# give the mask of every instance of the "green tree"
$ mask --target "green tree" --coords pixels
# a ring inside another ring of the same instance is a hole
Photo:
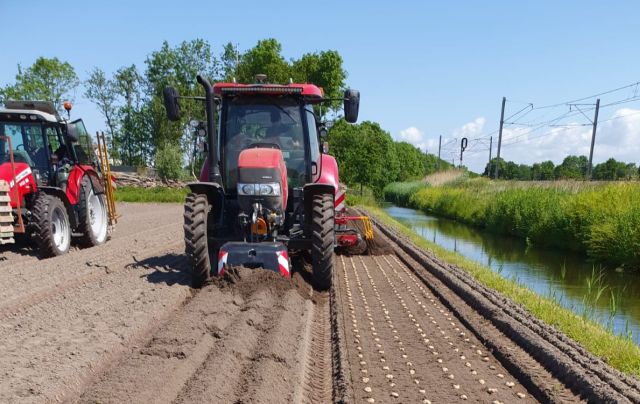
[[[422,177],[424,174],[423,159],[423,153],[417,148],[411,144],[406,142],[395,142],[395,149],[396,154],[399,164],[399,172],[396,181],[407,181],[411,179],[416,179]]]
[[[543,161],[545,162],[537,163],[533,164],[532,169],[532,180],[553,180],[555,177],[554,171],[555,167],[554,163],[551,161]]]
[[[438,158],[436,155],[427,153],[422,155],[423,169],[423,175],[428,175],[434,173],[439,170],[444,171],[449,169],[453,167],[451,163],[441,159],[438,162]]]
[[[571,155],[566,157],[560,165],[555,168],[555,179],[584,179],[586,175],[588,164],[588,160],[586,156],[577,156]]]
[[[498,161],[498,158],[492,158],[490,162],[486,164],[485,168],[482,175],[491,178],[495,178],[495,168],[498,163],[499,165],[499,178],[506,178],[505,173],[507,166],[507,164],[505,160],[501,158]]]
[[[179,145],[168,143],[169,144],[164,144],[158,147],[155,157],[155,166],[157,173],[161,178],[175,180],[179,179],[183,176],[182,159],[183,153]]]
[[[197,83],[196,77],[199,73],[213,82],[218,78],[222,67],[219,60],[214,55],[210,44],[201,38],[189,41],[184,41],[175,47],[171,47],[168,42],[164,41],[160,50],[150,53],[145,62],[147,67],[145,72],[146,94],[147,99],[144,120],[144,127],[153,134],[153,145],[157,148],[166,144],[177,144],[182,145],[180,149],[192,151],[193,133],[187,129],[188,121],[192,119],[205,120],[205,112],[202,102],[183,98],[180,102],[183,114],[181,120],[177,122],[171,122],[167,120],[162,97],[163,89],[167,86],[174,86],[182,96],[203,96],[204,92],[201,85]]]
[[[121,96],[124,100],[124,104],[119,108],[118,113],[121,131],[116,138],[115,143],[119,146],[120,152],[119,152],[124,164],[133,165],[146,165],[147,160],[143,154],[143,150],[147,150],[149,145],[142,139],[146,138],[145,134],[138,130],[140,125],[136,124],[141,118],[137,116],[140,112],[143,104],[143,88],[144,82],[135,65],[122,67],[116,71],[114,78],[114,88],[117,94]]]
[[[332,128],[329,135],[329,140],[332,152],[338,162],[340,169],[341,181],[353,186],[357,185],[371,187],[377,197],[381,197],[384,186],[396,179],[400,171],[400,163],[397,157],[394,143],[389,133],[380,128],[379,124],[367,121],[356,125],[351,125],[340,119]]]
[[[80,83],[73,67],[67,62],[63,62],[56,58],[51,58],[39,57],[31,66],[25,69],[18,65],[18,72],[15,78],[15,84],[6,86],[0,90],[0,95],[3,99],[30,100],[41,100],[52,101],[59,113],[64,113],[63,102],[66,100],[73,101],[73,92]]]
[[[110,141],[110,153],[112,157],[119,158],[118,147],[119,146],[116,134],[116,129],[118,121],[117,112],[118,114],[118,93],[116,87],[115,81],[107,78],[103,70],[96,67],[90,72],[89,78],[84,83],[85,89],[84,96],[94,103],[105,119],[105,123],[107,127],[107,137]]]
[[[344,83],[347,76],[346,72],[343,67],[343,59],[337,51],[332,50],[313,53],[308,53],[303,55],[300,59],[293,61],[291,68],[292,76],[295,82],[308,83],[312,83],[323,88],[326,98],[336,99],[326,104],[329,108],[336,110],[340,108],[342,104],[340,99],[343,97]]]
[[[276,83],[286,83],[292,75],[290,65],[281,54],[282,46],[277,40],[271,38],[258,41],[255,47],[249,50],[242,55],[237,69],[238,73],[238,81],[245,83],[254,83],[256,74],[267,74],[269,82]]]
[[[628,163],[626,166],[626,173],[625,178],[629,180],[634,179],[638,177],[637,172],[638,168],[635,163]]]
[[[636,166],[633,163],[629,164],[617,161],[613,158],[611,158],[606,161],[595,166],[593,172],[593,179],[598,180],[611,180],[630,179],[635,177]]]
[[[223,51],[220,57],[220,62],[222,73],[221,79],[224,81],[229,82],[233,80],[233,78],[238,78],[238,70],[240,55],[236,45],[232,44],[233,43],[229,42],[223,46]]]

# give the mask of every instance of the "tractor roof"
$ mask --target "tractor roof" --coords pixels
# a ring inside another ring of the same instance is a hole
[[[59,122],[62,120],[57,112],[53,103],[48,101],[25,101],[5,100],[4,102],[5,108],[0,108],[0,120],[8,115],[14,117],[17,115],[28,115],[38,117],[29,119],[39,119],[50,122]]]
[[[324,92],[322,88],[312,84],[302,84],[294,83],[286,85],[274,84],[249,84],[227,83],[217,83],[213,86],[215,95],[235,94],[250,94],[289,95],[299,95],[310,101],[321,101],[324,97]]]

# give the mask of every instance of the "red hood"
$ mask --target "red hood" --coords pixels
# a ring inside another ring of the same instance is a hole
[[[11,162],[6,162],[1,164],[0,165],[0,180],[4,180],[8,183],[10,188],[11,204],[13,208],[17,208],[17,204],[25,195],[36,191],[36,185],[32,171],[29,165],[23,162],[14,162],[15,172],[15,181],[13,174]]]
[[[13,178],[11,163],[9,161],[4,163],[0,164],[0,180],[4,180],[12,186]],[[22,175],[26,175],[25,170],[27,170],[27,173],[30,172],[30,168],[27,163],[19,162],[15,162],[15,174],[18,181],[20,181]]]

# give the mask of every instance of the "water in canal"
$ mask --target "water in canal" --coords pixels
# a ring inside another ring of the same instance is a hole
[[[598,265],[587,261],[584,256],[564,251],[527,246],[523,240],[492,234],[455,221],[430,216],[416,210],[391,205],[384,209],[392,217],[409,226],[420,236],[449,250],[455,251],[472,260],[491,268],[506,278],[513,279],[542,296],[553,297],[566,307],[581,315],[587,314],[593,319],[608,327],[612,327],[616,334],[631,335],[636,344],[640,344],[640,274],[603,269]],[[602,273],[601,282],[590,289],[588,285],[590,279],[596,278]],[[613,314],[611,310],[612,292],[614,297],[616,310]],[[605,288],[597,298],[598,286]]]

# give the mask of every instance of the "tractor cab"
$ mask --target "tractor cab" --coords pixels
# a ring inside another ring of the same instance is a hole
[[[293,97],[275,97],[262,95],[242,96],[228,96],[222,104],[220,140],[222,146],[222,156],[225,188],[228,193],[236,193],[237,185],[237,168],[238,158],[241,151],[252,146],[261,145],[276,147],[281,150],[287,170],[287,181],[290,188],[300,187],[311,180],[313,168],[308,162],[319,164],[320,149],[316,126],[316,119],[311,106]]]
[[[87,164],[95,163],[90,159],[91,153],[90,140],[82,119],[69,122],[60,117],[51,102],[33,101],[6,101],[6,109],[0,109],[0,171],[7,171],[13,154],[13,161],[27,166],[31,171],[37,186],[55,186],[65,188],[65,175],[59,171],[72,163]]]

